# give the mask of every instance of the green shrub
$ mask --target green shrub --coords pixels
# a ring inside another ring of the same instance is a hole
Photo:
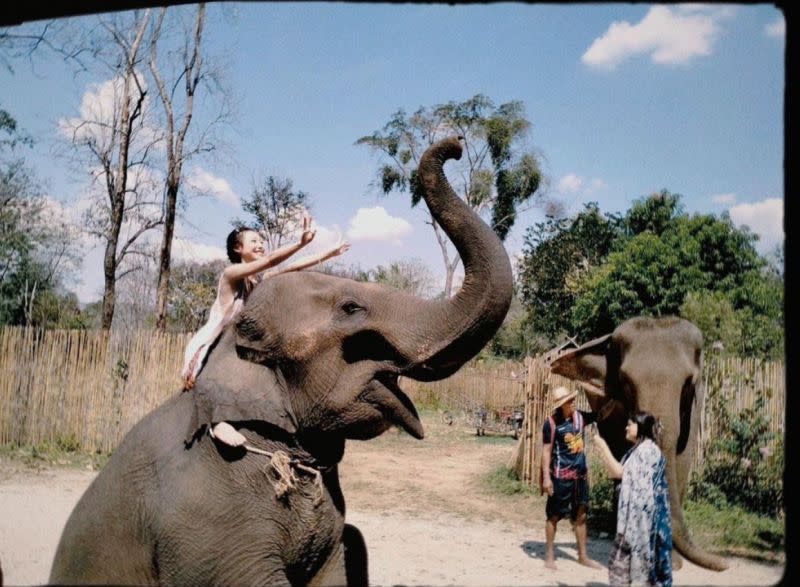
[[[716,399],[716,414],[720,422],[720,432],[710,445],[702,468],[694,477],[689,489],[691,498],[720,506],[726,504],[738,505],[748,511],[769,516],[778,516],[783,509],[783,475],[784,469],[783,440],[769,431],[769,422],[765,407],[768,392],[759,391],[753,406],[731,415],[727,394],[720,392]]]
[[[616,513],[618,496],[614,481],[606,475],[603,462],[592,454],[589,459],[589,467],[591,474],[590,499],[588,513],[588,527],[594,533],[606,533],[610,536],[614,536],[616,532]]]

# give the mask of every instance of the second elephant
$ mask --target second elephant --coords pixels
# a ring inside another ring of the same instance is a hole
[[[724,559],[709,553],[692,541],[684,517],[682,504],[685,496],[691,467],[698,442],[701,413],[704,401],[704,390],[702,384],[702,335],[699,329],[689,321],[675,317],[637,317],[624,322],[611,333],[566,352],[551,363],[551,371],[580,382],[586,391],[592,409],[603,414],[597,426],[601,434],[619,461],[629,446],[625,440],[625,426],[629,414],[636,410],[648,411],[659,419],[663,427],[659,443],[666,458],[674,548],[695,564],[714,570],[724,570],[729,566]]]

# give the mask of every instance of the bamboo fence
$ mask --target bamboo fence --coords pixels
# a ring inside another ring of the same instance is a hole
[[[108,451],[115,448],[125,433],[144,415],[180,390],[179,372],[188,335],[156,332],[148,330],[129,332],[42,330],[30,328],[8,327],[0,329],[0,445],[40,445],[48,443],[79,447],[84,451]],[[551,373],[541,358],[528,358],[522,363],[505,362],[491,367],[472,362],[444,381],[422,383],[404,379],[401,385],[415,403],[464,413],[479,407],[491,412],[525,405],[524,430],[512,465],[531,486],[537,482],[541,445],[541,429],[546,415],[548,390],[561,384],[574,389],[575,383]],[[783,363],[764,363],[749,359],[711,357],[704,366],[705,396],[725,400],[734,413],[753,406],[759,389],[767,394],[766,406],[772,431],[783,435],[785,415],[785,376]],[[707,399],[701,420],[699,460],[708,441],[717,433],[718,420],[711,415],[713,401]],[[579,393],[578,408],[589,409],[585,397]]]
[[[41,330],[30,328],[6,327],[0,330],[0,444],[77,446],[86,451],[108,451],[114,448],[129,429],[144,415],[180,389],[179,372],[188,336],[180,334],[161,334],[151,331],[141,331],[131,334],[103,331],[61,330]]]

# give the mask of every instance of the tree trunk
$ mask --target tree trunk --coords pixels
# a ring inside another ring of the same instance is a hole
[[[170,180],[167,190],[166,199],[165,222],[160,252],[159,271],[156,299],[156,310],[157,316],[156,329],[163,332],[166,328],[167,301],[169,290],[169,283],[171,271],[171,252],[176,214],[176,208],[178,192],[178,185],[177,181]]]

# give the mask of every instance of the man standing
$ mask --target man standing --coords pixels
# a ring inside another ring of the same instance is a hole
[[[586,522],[589,498],[588,471],[584,448],[583,434],[585,426],[594,422],[596,418],[595,413],[579,411],[575,407],[576,391],[571,391],[564,387],[557,387],[552,394],[552,412],[543,424],[542,490],[548,494],[546,506],[546,552],[545,567],[556,570],[554,547],[556,527],[559,520],[569,514],[575,530],[579,563],[592,568],[603,568],[600,564],[588,557],[586,548],[587,540]]]

